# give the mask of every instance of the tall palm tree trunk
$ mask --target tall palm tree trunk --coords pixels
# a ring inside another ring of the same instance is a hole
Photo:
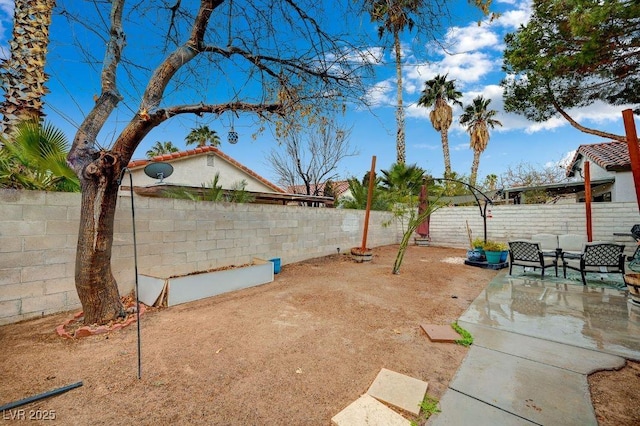
[[[13,134],[18,123],[25,120],[42,116],[43,97],[48,91],[45,86],[48,76],[44,71],[46,55],[49,41],[49,28],[55,0],[15,0],[12,40],[9,41],[10,57],[2,62],[0,69],[0,86],[4,92],[5,99],[0,105],[0,111],[2,118],[0,125],[0,131],[6,134]]]
[[[477,174],[479,166],[479,162],[481,153],[482,152],[478,150],[474,150],[474,155],[471,168],[470,183],[471,186],[476,186]]]
[[[444,177],[448,179],[451,175],[451,164],[449,147],[448,140],[448,127],[443,126],[440,131],[441,137],[442,146],[444,161]]]
[[[404,164],[406,160],[405,126],[403,103],[402,61],[401,54],[401,49],[399,33],[395,31],[394,36],[394,44],[396,68],[397,80],[397,102],[396,111],[397,133],[396,139],[397,159],[397,164]]]

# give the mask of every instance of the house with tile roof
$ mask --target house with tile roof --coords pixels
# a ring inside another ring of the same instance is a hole
[[[351,194],[349,187],[349,184],[347,180],[342,180],[338,181],[334,181],[332,189],[333,192],[333,196],[336,201],[345,196],[350,196]],[[317,185],[312,184],[310,189],[311,195],[326,196],[325,189],[326,181]],[[294,186],[287,187],[287,192],[294,194],[306,194],[308,189],[303,185],[296,185]]]
[[[233,189],[237,183],[244,180],[248,183],[244,189],[251,192],[268,193],[285,193],[285,191],[224,153],[218,148],[211,146],[204,146],[193,149],[157,156],[151,159],[137,160],[131,161],[128,166],[132,174],[134,185],[142,187],[158,184],[158,179],[148,177],[144,172],[144,168],[152,162],[164,162],[173,165],[173,173],[168,177],[163,178],[163,184],[199,188],[204,184],[208,185],[214,178],[215,174],[219,173],[218,184],[224,189]]]
[[[610,201],[615,202],[636,201],[634,182],[631,169],[631,164],[628,147],[626,142],[613,141],[611,142],[583,145],[579,146],[567,169],[567,177],[573,178],[577,181],[584,181],[584,163],[589,160],[590,177],[591,181],[609,181],[609,185],[599,188],[593,195],[595,201]]]

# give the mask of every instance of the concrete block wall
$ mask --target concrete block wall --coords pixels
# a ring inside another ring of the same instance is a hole
[[[253,257],[268,258],[280,257],[283,265],[307,259],[345,251],[361,244],[364,219],[364,211],[269,205],[194,202],[186,200],[158,199],[135,196],[136,237],[139,273],[162,277],[182,274],[224,266],[249,263]],[[81,309],[74,282],[75,258],[80,212],[80,194],[54,193],[31,191],[0,190],[0,325],[53,313]],[[133,229],[130,197],[122,197],[119,201],[115,219],[112,267],[122,295],[132,290],[135,282],[134,269]],[[397,243],[401,238],[399,227],[381,225],[392,218],[388,213],[371,212],[367,245],[371,247]]]
[[[249,263],[253,257],[268,258],[280,257],[283,265],[348,250],[361,244],[364,216],[364,211],[271,205],[196,202],[181,200],[134,197],[135,207],[138,268],[139,273],[161,277],[177,275],[224,266]],[[80,308],[74,281],[75,257],[80,211],[80,194],[0,190],[0,325],[33,317]],[[493,206],[487,224],[488,239],[503,241],[518,238],[529,238],[536,233],[586,233],[585,204],[569,205],[525,205]],[[433,214],[430,225],[432,244],[464,248],[468,246],[466,223],[471,227],[474,237],[483,237],[483,224],[478,207],[444,207]],[[119,201],[114,228],[112,268],[123,295],[134,288],[134,255],[130,197],[123,197]],[[626,233],[640,218],[636,203],[595,203],[593,207],[594,240],[614,240],[626,243],[628,255],[633,252],[636,243],[629,237],[614,237],[612,233]],[[382,226],[392,218],[388,213],[372,212],[369,226],[368,247],[399,243],[401,236],[400,226],[395,222],[390,226]]]
[[[490,206],[491,218],[487,218],[487,239],[505,242],[515,239],[528,239],[534,234],[540,233],[563,234],[579,234],[586,235],[586,214],[585,204],[544,205],[512,205]],[[438,210],[431,216],[430,233],[433,245],[440,245],[465,248],[469,246],[466,224],[471,228],[473,238],[483,237],[483,221],[478,206],[467,206],[463,207],[445,207]],[[625,252],[631,254],[635,250],[636,244],[632,238],[612,235],[616,233],[628,233],[633,225],[640,222],[640,216],[636,202],[626,202],[622,203],[592,203],[593,241],[617,241],[627,245]]]

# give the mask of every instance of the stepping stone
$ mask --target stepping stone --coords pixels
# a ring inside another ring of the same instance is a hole
[[[365,394],[352,403],[332,418],[332,423],[337,426],[407,426],[411,423],[402,416],[369,395]]]
[[[420,404],[423,400],[427,390],[428,383],[405,375],[382,368],[367,392],[371,396],[381,401],[407,411],[413,414],[418,415],[420,411]]]
[[[436,342],[442,342],[453,343],[457,340],[461,340],[461,336],[449,325],[422,324],[421,326],[428,336],[431,341]]]

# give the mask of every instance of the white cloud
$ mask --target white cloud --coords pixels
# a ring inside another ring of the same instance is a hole
[[[394,94],[395,81],[389,79],[377,83],[367,91],[364,98],[365,102],[372,107],[390,105],[395,105],[396,101]]]
[[[475,52],[471,53],[463,53],[444,56],[441,61],[429,63],[420,64],[410,68],[406,73],[407,80],[413,80],[421,89],[425,81],[434,77],[438,74],[448,74],[448,78],[456,80],[459,89],[463,88],[466,84],[480,81],[485,76],[496,68],[497,62],[486,54],[481,52]]]
[[[383,48],[379,47],[371,47],[366,49],[345,51],[344,54],[345,58],[350,62],[358,64],[377,64],[381,62],[384,55]]]
[[[496,20],[495,23],[496,26],[500,26],[507,29],[511,31],[515,30],[521,26],[519,25],[526,25],[530,19],[531,15],[531,9],[520,9],[516,10],[507,11]]]
[[[457,144],[452,147],[450,147],[451,150],[456,151],[462,151],[467,150],[470,148],[470,144],[468,143],[459,143],[461,144]]]
[[[564,154],[562,158],[558,161],[550,161],[544,164],[545,169],[546,168],[553,168],[560,167],[564,169],[566,169],[569,165],[573,159],[577,150],[573,150]]]
[[[441,144],[434,145],[436,144],[412,144],[411,146],[420,150],[425,150],[432,151],[439,150],[443,147],[442,146]]]
[[[621,111],[631,106],[612,106],[599,101],[589,106],[568,110],[567,113],[575,120],[582,125],[588,126],[604,126],[615,122],[621,120]],[[541,123],[531,123],[530,121],[528,126],[524,127],[524,131],[529,134],[547,130],[558,128],[571,125],[563,117],[557,116]]]
[[[499,44],[499,39],[496,33],[492,31],[487,25],[471,24],[465,27],[451,27],[447,32],[444,43],[452,53],[459,53],[476,51],[488,47],[493,47]]]

